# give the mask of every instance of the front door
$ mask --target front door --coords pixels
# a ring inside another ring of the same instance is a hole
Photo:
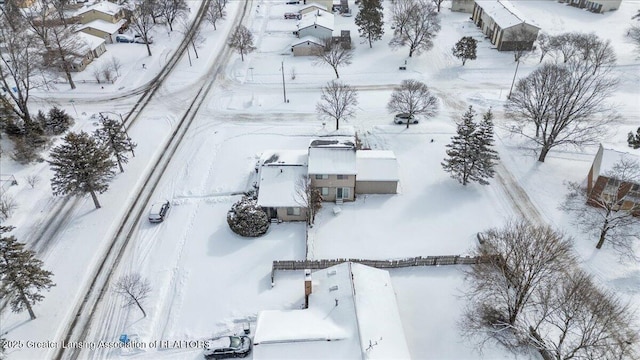
[[[347,199],[350,197],[350,193],[349,188],[337,188],[336,191],[336,198],[339,199]]]
[[[337,188],[336,197],[338,199],[343,199],[343,188]]]

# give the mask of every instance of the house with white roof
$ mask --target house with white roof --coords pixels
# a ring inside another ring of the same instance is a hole
[[[333,136],[312,140],[308,148],[303,150],[269,150],[262,154],[256,167],[258,175],[257,187],[258,197],[258,205],[264,208],[270,219],[277,219],[281,221],[306,221],[307,212],[306,205],[301,195],[302,179],[309,179],[312,186],[318,189],[324,201],[334,201],[338,204],[355,200],[356,194],[396,194],[399,179],[396,155],[392,151],[374,150],[356,150],[355,136]]]
[[[330,8],[325,5],[321,4],[317,2],[312,2],[305,5],[304,5],[299,9],[299,13],[303,15],[307,13],[308,13],[320,10],[323,11],[328,12]]]
[[[451,3],[451,11],[470,13],[472,13],[475,5],[475,0],[452,0]]]
[[[357,150],[356,155],[357,173],[355,186],[357,194],[393,194],[397,193],[397,187],[399,179],[397,160],[393,152],[386,150]]]
[[[297,29],[296,33],[299,38],[303,38],[307,36],[311,36],[324,41],[327,41],[331,39],[334,28],[334,14],[319,9],[318,10],[304,14],[302,16],[297,25]]]
[[[306,36],[294,41],[291,45],[291,50],[294,56],[308,56],[316,54],[325,50],[325,43],[324,41],[313,36]]]
[[[108,1],[102,1],[82,8],[75,13],[75,16],[79,17],[80,24],[87,24],[95,20],[103,20],[112,23],[116,23],[125,17],[124,8],[121,6]]]
[[[100,19],[99,19],[83,25],[80,25],[77,29],[78,32],[82,32],[91,35],[104,39],[108,43],[113,43],[115,40],[115,36],[123,31],[126,27],[126,20],[122,19],[115,23],[113,23]]]
[[[352,137],[342,137],[338,138],[324,138],[311,141],[309,148],[309,156],[308,173],[311,179],[312,186],[321,189],[322,198],[326,201],[336,201],[340,203],[343,201],[353,201],[355,198],[355,189],[357,169],[356,162],[356,154],[355,139]]]
[[[78,36],[81,47],[78,52],[83,55],[76,58],[71,65],[71,70],[77,72],[83,71],[86,67],[89,64],[96,58],[102,55],[106,50],[105,41],[102,39],[92,35],[81,32],[79,32],[75,34]]]
[[[620,6],[622,0],[559,0],[559,2],[564,2],[576,7],[586,9],[592,12],[599,13],[603,13],[608,11],[617,10]]]
[[[512,3],[506,0],[494,0],[490,1],[476,0],[472,15],[472,20],[499,51],[527,50],[531,50],[539,32],[540,28],[524,17],[515,7]]]
[[[276,218],[285,221],[306,221],[307,211],[304,200],[301,195],[299,189],[307,175],[307,159],[308,155],[306,150],[272,150],[263,153],[259,161],[258,173],[259,179],[259,188],[257,204],[265,210],[270,219]]]
[[[623,161],[635,162],[640,165],[640,152],[622,151],[609,148],[604,148],[601,143],[595,156],[587,178],[587,193],[589,197],[588,204],[597,206],[596,199],[608,196],[621,200],[620,210],[633,210],[634,215],[640,216],[640,179],[620,179],[615,177],[614,166]]]
[[[268,310],[259,312],[254,339],[253,358],[257,360],[280,359],[411,359],[400,317],[396,298],[388,271],[374,268],[356,263],[346,262],[341,264],[313,272],[305,280],[306,309],[282,311]]]

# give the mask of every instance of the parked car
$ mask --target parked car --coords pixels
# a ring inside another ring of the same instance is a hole
[[[394,119],[394,123],[399,124],[406,124],[408,121],[412,124],[416,124],[419,122],[418,119],[413,116],[406,113],[398,113],[400,114],[396,114]]]
[[[301,14],[297,13],[285,13],[284,16],[285,19],[301,19]]]
[[[222,337],[218,337],[208,340],[204,352],[204,357],[207,359],[220,359],[236,357],[246,357],[251,352],[252,346],[251,339],[247,336],[224,336]]]
[[[132,43],[134,42],[134,38],[128,35],[121,34],[116,36],[115,41],[121,43]]]
[[[297,1],[287,1],[286,4],[299,4],[300,2],[299,0]]]
[[[145,42],[143,37],[139,35],[135,35],[134,42],[137,43],[142,44],[146,44],[147,42]],[[149,37],[148,41],[149,44],[153,44],[153,38]]]
[[[163,221],[170,207],[170,205],[169,201],[165,201],[167,202],[159,203],[154,203],[151,207],[150,211],[149,212],[149,221],[152,223],[159,223]]]

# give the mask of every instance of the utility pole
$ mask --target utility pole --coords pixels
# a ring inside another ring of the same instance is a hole
[[[507,98],[509,99],[511,97],[512,91],[515,81],[518,69],[519,63],[520,63],[519,59],[518,59],[514,74],[512,82],[509,93]]]
[[[285,82],[284,67],[283,63],[284,63],[282,60],[281,65],[282,78],[283,90],[284,102],[287,103],[286,91]]]

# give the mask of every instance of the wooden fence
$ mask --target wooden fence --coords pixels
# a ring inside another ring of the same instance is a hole
[[[449,255],[445,256],[434,256],[418,257],[390,260],[341,259],[303,260],[287,260],[273,261],[272,266],[271,278],[272,284],[274,283],[275,271],[280,270],[290,271],[291,270],[303,270],[308,269],[312,270],[323,269],[345,262],[352,262],[383,269],[390,268],[400,268],[418,266],[460,265],[469,265],[494,262],[497,260],[495,256],[480,256],[476,257],[470,256]]]

